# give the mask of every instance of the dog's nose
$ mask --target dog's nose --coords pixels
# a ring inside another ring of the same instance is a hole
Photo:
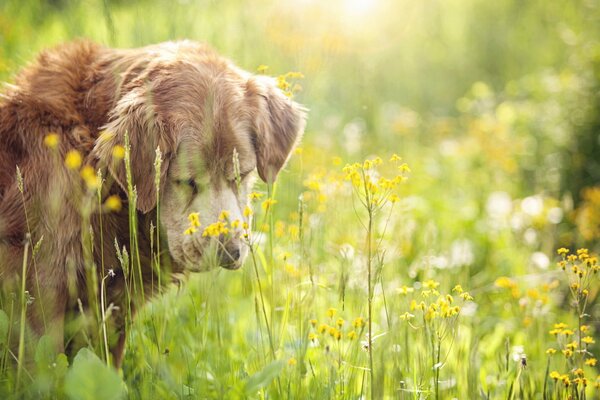
[[[229,269],[237,269],[241,266],[242,256],[242,249],[240,243],[227,243],[222,246],[219,252],[219,256],[222,267]]]

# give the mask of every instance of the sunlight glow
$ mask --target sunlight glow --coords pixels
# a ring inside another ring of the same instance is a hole
[[[374,9],[378,1],[376,0],[344,0],[343,2],[346,13],[351,16],[362,16],[368,13]]]

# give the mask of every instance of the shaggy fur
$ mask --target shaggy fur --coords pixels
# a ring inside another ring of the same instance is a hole
[[[131,144],[131,176],[137,192],[137,230],[145,295],[154,287],[157,273],[151,268],[150,223],[156,224],[157,198],[160,203],[160,230],[163,238],[161,264],[172,272],[206,269],[205,253],[211,242],[200,235],[184,235],[189,212],[199,212],[203,226],[214,222],[222,209],[230,210],[231,219],[240,219],[255,168],[263,180],[273,182],[304,129],[304,109],[284,96],[271,78],[248,74],[204,45],[188,41],[165,43],[138,49],[109,49],[87,41],[78,41],[41,53],[36,62],[23,69],[0,96],[0,277],[4,294],[2,308],[7,309],[11,293],[19,293],[25,246],[28,250],[26,288],[34,299],[27,312],[33,338],[45,333],[53,337],[58,351],[77,349],[81,323],[71,330],[68,322],[90,311],[90,302],[97,302],[100,285],[110,267],[117,276],[105,278],[107,303],[119,307],[112,312],[111,325],[116,334],[110,345],[116,366],[120,364],[125,337],[124,307],[140,307],[143,298],[125,305],[125,278],[115,251],[115,241],[131,253],[127,198],[127,181],[124,163],[112,159],[114,146],[124,144],[127,134]],[[66,152],[75,149],[84,156],[83,164],[104,171],[103,199],[111,195],[119,195],[125,206],[121,212],[92,212],[86,224],[81,204],[87,191],[78,171],[69,170],[63,163]],[[230,238],[219,238],[221,264],[232,269],[241,266],[246,250],[235,232]],[[156,192],[154,160],[157,147],[163,156],[158,197]],[[234,148],[239,155],[242,185],[235,185],[232,158]],[[53,150],[44,145],[44,138],[51,133],[59,134],[59,147]],[[19,192],[16,177],[17,165],[23,175],[24,195]],[[91,226],[92,244],[81,244]],[[91,263],[99,269],[97,277],[90,274]],[[41,240],[36,256],[31,258],[32,248]]]

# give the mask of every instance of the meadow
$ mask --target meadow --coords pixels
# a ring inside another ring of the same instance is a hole
[[[206,42],[247,70],[279,76],[282,87],[310,110],[305,136],[274,186],[257,185],[252,196],[252,230],[247,239],[251,254],[241,271],[219,270],[185,276],[147,304],[131,322],[122,369],[109,366],[101,342],[91,342],[72,359],[52,352],[43,338],[34,346],[35,363],[22,372],[7,343],[11,330],[20,328],[7,302],[0,306],[0,398],[63,399],[215,399],[600,399],[598,331],[600,327],[599,281],[600,221],[600,9],[599,1],[436,0],[313,0],[251,1],[0,0],[0,80],[7,81],[42,49],[82,36],[113,47],[131,47],[184,38]]]

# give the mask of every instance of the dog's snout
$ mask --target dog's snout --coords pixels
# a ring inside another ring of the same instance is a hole
[[[237,242],[232,242],[228,243],[224,243],[221,248],[219,252],[219,257],[221,262],[221,266],[228,269],[238,269],[241,265],[243,261],[243,251],[241,243]]]

